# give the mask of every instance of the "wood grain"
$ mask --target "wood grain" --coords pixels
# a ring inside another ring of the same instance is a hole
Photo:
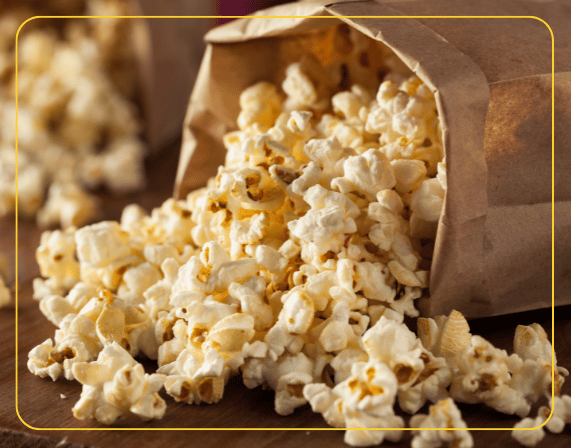
[[[165,417],[161,420],[146,422],[133,418],[122,419],[110,428],[128,428],[128,431],[115,431],[93,421],[80,421],[73,418],[71,409],[80,396],[81,388],[80,384],[62,379],[54,382],[31,375],[26,366],[28,350],[52,336],[56,328],[44,318],[32,296],[31,280],[39,274],[33,256],[41,233],[31,222],[19,222],[19,246],[20,284],[18,302],[18,410],[22,420],[34,428],[64,428],[57,430],[34,430],[26,427],[18,417],[15,404],[15,305],[0,309],[0,329],[4,343],[0,345],[2,393],[0,400],[0,447],[52,447],[63,441],[105,448],[110,447],[134,448],[163,446],[171,448],[244,447],[345,447],[342,430],[310,431],[305,428],[327,428],[320,415],[314,414],[308,406],[298,409],[292,416],[282,417],[273,411],[273,392],[259,389],[248,390],[237,377],[229,382],[222,401],[215,405],[191,406],[177,403],[163,393],[168,405]],[[105,218],[118,219],[123,206],[135,201],[149,210],[170,196],[176,167],[178,141],[164,155],[149,162],[152,167],[148,191],[125,198],[115,198],[101,191],[106,205]],[[498,346],[510,350],[515,326],[536,321],[550,329],[550,309],[514,315],[471,321],[473,333],[482,335]],[[478,405],[460,405],[464,417],[470,428],[512,427],[519,419],[500,414]],[[556,328],[555,343],[560,365],[571,367],[571,307],[556,309]],[[472,431],[476,447],[519,447],[507,431]],[[0,222],[0,250],[14,252],[13,220],[6,219]],[[571,430],[568,426],[562,435],[547,435],[539,447],[562,448],[571,446]],[[388,446],[399,447],[410,447],[411,432],[405,432],[402,442]],[[276,430],[232,430],[231,428],[279,428]],[[201,428],[230,428],[230,430],[205,431]],[[564,392],[571,393],[571,382],[564,386]],[[192,431],[177,430],[176,428],[197,428]],[[153,370],[153,362],[148,362],[146,367]],[[278,429],[290,428],[296,431]]]

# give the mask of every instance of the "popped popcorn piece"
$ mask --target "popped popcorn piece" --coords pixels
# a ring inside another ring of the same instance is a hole
[[[512,437],[518,441],[522,445],[530,447],[537,445],[545,437],[545,428],[554,433],[562,433],[566,425],[571,423],[571,396],[565,396],[561,397],[555,396],[553,402],[549,400],[550,407],[543,406],[539,408],[537,416],[534,418],[528,417],[524,418],[514,426],[514,430],[512,430]],[[554,404],[553,409],[553,415],[549,418],[552,404]],[[533,428],[538,427],[532,430],[523,430],[518,428]],[[543,424],[549,417],[548,423]]]
[[[39,226],[45,228],[60,224],[64,229],[73,226],[80,227],[92,221],[98,215],[100,206],[99,199],[96,197],[87,193],[76,184],[70,183],[61,184],[59,183],[52,183],[48,190],[48,197],[43,207],[39,210],[36,218]]]
[[[274,401],[275,405],[275,411],[280,415],[290,415],[296,408],[308,403],[303,394],[305,385],[312,383],[314,379],[314,362],[302,353],[299,353],[295,356],[287,358],[289,362],[279,362],[277,383],[275,387],[276,392]]]
[[[215,349],[211,348],[204,351],[193,349],[184,349],[173,363],[160,367],[159,372],[169,373],[165,381],[165,388],[168,394],[174,397],[176,401],[183,401],[189,404],[196,404],[205,403],[210,404],[218,402],[223,397],[224,386],[229,376],[228,368],[224,364],[224,358]]]
[[[56,230],[52,232],[44,232],[41,237],[40,244],[36,251],[36,256],[42,276],[49,277],[51,287],[60,287],[64,289],[70,289],[79,279],[79,264],[75,257],[76,245],[75,240],[74,227],[64,231]]]
[[[448,398],[430,406],[428,415],[417,414],[412,417],[410,421],[410,426],[417,428],[444,428],[441,430],[427,430],[413,431],[414,436],[410,446],[414,448],[439,447],[445,443],[450,447],[472,448],[474,445],[471,434],[465,428],[467,428],[466,424],[462,418],[459,410],[454,403],[452,399]]]
[[[411,386],[407,389],[398,391],[398,402],[401,409],[411,414],[415,414],[428,400],[434,403],[443,400],[449,396],[447,389],[451,382],[453,377],[452,371],[447,365],[445,359],[434,357],[430,352],[426,351],[419,356],[424,363],[424,368]]]
[[[543,427],[537,427],[544,423],[545,419],[541,416],[537,416],[536,418],[526,417],[516,424],[511,432],[512,437],[518,441],[522,445],[528,447],[532,447],[538,444],[545,437],[545,432]],[[537,428],[535,429],[526,429],[528,428]]]
[[[394,415],[393,406],[397,389],[397,380],[393,373],[385,364],[373,361],[354,363],[351,372],[351,376],[331,389],[323,384],[310,384],[304,387],[303,394],[310,404],[314,412],[322,413],[328,424],[338,427],[355,428],[393,428],[404,427],[404,422],[402,418]],[[399,430],[384,430],[352,429],[345,432],[345,442],[352,446],[370,446],[380,444],[383,440],[398,441],[403,433]]]
[[[422,348],[420,341],[416,337],[405,325],[389,319],[382,316],[378,322],[363,335],[363,343],[370,358],[386,364],[393,372],[397,380],[399,389],[404,390],[410,387],[415,381],[424,369],[424,363],[421,358]]]
[[[166,403],[158,394],[165,380],[165,376],[160,374],[146,374],[142,365],[138,363],[122,348],[115,341],[102,350],[95,362],[89,363],[76,363],[73,368],[73,375],[83,385],[81,397],[72,410],[75,417],[81,420],[88,418],[93,418],[104,424],[112,424],[118,417],[131,413],[137,415],[143,419],[162,418],[166,409]]]
[[[129,236],[127,232],[122,231],[117,223],[109,221],[104,221],[78,230],[75,234],[75,239],[77,246],[77,256],[80,262],[92,266],[99,267],[103,267],[117,260],[128,257],[131,253],[128,243]]]
[[[571,424],[571,396],[567,395],[561,396],[554,396],[553,401],[549,400],[549,407],[541,406],[537,414],[543,417],[544,421],[549,417],[552,404],[554,404],[553,409],[553,414],[545,426],[551,433],[562,433],[566,425]]]
[[[246,89],[241,93],[239,101],[241,110],[237,120],[238,127],[243,130],[255,123],[270,128],[274,123],[281,111],[282,98],[275,85],[267,82],[260,82]]]
[[[351,183],[352,189],[360,192],[366,196],[369,200],[373,200],[380,191],[395,187],[395,173],[386,156],[378,150],[372,148],[362,154],[349,157],[343,162],[344,178]]]
[[[422,182],[419,188],[412,193],[410,199],[410,209],[422,219],[429,222],[437,221],[440,217],[443,205],[445,191],[438,179],[427,179]]]
[[[30,351],[28,355],[28,360],[27,367],[33,374],[43,378],[50,376],[54,382],[59,377],[63,370],[62,364],[58,363],[50,356],[53,349],[53,340],[48,339]]]
[[[526,400],[521,392],[512,388],[510,382],[511,377],[510,370],[514,371],[516,366],[521,363],[521,359],[515,354],[508,357],[506,351],[495,348],[487,341],[479,336],[472,336],[471,345],[467,347],[461,352],[456,354],[453,364],[458,371],[450,386],[450,396],[459,402],[474,403],[482,402],[496,410],[508,414],[515,414],[521,417],[526,416],[530,410],[530,405]]]
[[[550,400],[552,393],[552,347],[544,330],[538,323],[527,326],[519,325],[516,329],[514,340],[514,351],[523,361],[522,365],[514,371],[509,385],[524,395],[529,403],[535,403],[542,395]],[[556,357],[553,355],[554,365],[554,396],[559,396],[566,376],[570,375],[566,369],[557,365]]]

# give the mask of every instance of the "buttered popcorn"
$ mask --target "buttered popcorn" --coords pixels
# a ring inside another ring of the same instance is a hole
[[[418,336],[408,328],[403,319],[419,315],[414,303],[428,286],[429,262],[418,255],[424,239],[434,239],[446,189],[445,165],[434,96],[418,77],[391,72],[376,91],[357,84],[344,91],[330,77],[321,82],[313,60],[305,58],[285,70],[282,87],[263,81],[245,89],[239,100],[238,130],[225,135],[226,163],[206,185],[182,200],[170,199],[149,214],[136,205],[125,208],[120,223],[106,222],[58,233],[46,233],[38,255],[46,279],[35,282],[35,295],[48,319],[60,327],[56,344],[46,341],[30,353],[29,369],[38,375],[76,377],[84,386],[82,398],[73,410],[76,416],[107,422],[139,408],[137,394],[121,403],[126,369],[135,373],[133,357],[140,353],[157,360],[161,384],[175,401],[191,404],[218,403],[230,378],[240,374],[247,388],[263,387],[275,390],[275,411],[286,416],[307,403],[332,426],[349,429],[344,438],[352,446],[368,446],[400,439],[406,420],[394,413],[396,404],[409,415],[432,403],[430,415],[412,420],[443,429],[431,436],[425,430],[415,435],[415,447],[444,442],[469,447],[472,442],[452,398],[471,403],[482,402],[499,410],[523,415],[544,395],[547,343],[537,327],[518,331],[516,354],[509,356],[471,333],[461,313],[419,320]],[[71,321],[87,318],[85,339],[94,342],[90,350],[80,351],[81,338],[68,336]],[[140,413],[146,418],[161,416],[161,403],[143,395],[154,407]],[[54,359],[67,339],[74,341],[63,362]],[[525,383],[515,372],[535,371],[534,381]],[[136,384],[160,383],[137,374]],[[106,364],[101,379],[96,376],[96,365]],[[70,250],[55,252],[60,241]],[[567,372],[559,369],[561,382]]]
[[[143,162],[147,147],[139,138],[141,125],[133,98],[136,84],[135,57],[132,40],[133,22],[127,19],[87,19],[32,20],[23,27],[18,42],[18,205],[21,215],[35,218],[40,228],[82,226],[94,220],[101,213],[99,200],[87,191],[103,185],[118,195],[139,189],[145,185]],[[28,18],[42,13],[25,7],[26,2],[20,1],[0,6],[0,172],[0,217],[13,212],[15,205],[15,54],[14,41],[18,27]],[[75,2],[76,12],[97,15],[128,15],[130,10],[126,3],[116,0],[86,0]],[[50,14],[59,13],[57,2],[47,1],[41,6]],[[64,7],[66,15],[71,12]]]

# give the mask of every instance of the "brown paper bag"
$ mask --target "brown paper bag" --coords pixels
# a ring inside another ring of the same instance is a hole
[[[152,151],[161,148],[180,135],[182,125],[190,94],[200,66],[205,46],[203,37],[214,24],[214,19],[196,18],[146,18],[142,20],[143,32],[139,34],[137,53],[142,86],[141,92],[146,139]],[[198,0],[171,0],[167,2],[158,2],[154,0],[133,0],[132,3],[137,15],[156,16],[197,16],[214,14],[214,5],[209,2],[202,2]]]
[[[448,188],[438,230],[430,278],[429,296],[418,300],[423,315],[442,314],[456,308],[470,318],[496,315],[551,306],[551,274],[553,269],[556,285],[555,304],[571,304],[571,278],[567,254],[571,249],[571,187],[567,179],[571,168],[571,151],[565,151],[571,136],[571,40],[566,25],[571,19],[571,9],[555,3],[546,3],[484,0],[476,4],[454,0],[337,2],[305,1],[265,10],[264,15],[283,16],[313,16],[309,18],[246,18],[212,30],[206,37],[208,45],[187,112],[175,192],[180,197],[204,183],[224,160],[223,134],[235,128],[239,94],[246,87],[262,79],[277,82],[283,80],[283,69],[306,51],[323,51],[324,41],[319,40],[320,31],[342,21],[388,46],[426,83],[434,90],[442,126],[447,165]],[[540,16],[553,27],[555,36],[555,153],[556,167],[555,264],[551,260],[551,36],[545,24],[533,18],[374,18],[369,16],[404,16],[462,15]],[[324,18],[318,16],[368,16],[363,18]]]

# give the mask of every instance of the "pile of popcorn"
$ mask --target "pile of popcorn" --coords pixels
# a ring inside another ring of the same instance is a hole
[[[275,391],[275,411],[285,416],[307,403],[333,427],[346,428],[345,441],[352,446],[368,446],[401,439],[405,420],[395,413],[395,402],[403,412],[414,414],[429,402],[429,415],[413,415],[410,427],[442,429],[415,431],[412,443],[413,448],[442,446],[470,447],[474,444],[455,402],[482,403],[498,411],[526,418],[533,404],[551,395],[551,344],[540,325],[518,327],[511,356],[471,332],[461,313],[418,319],[418,335],[405,326],[404,316],[418,317],[414,302],[427,287],[429,260],[420,259],[425,239],[433,239],[447,189],[440,128],[433,92],[418,78],[389,73],[375,93],[359,85],[340,91],[331,80],[324,84],[310,57],[288,67],[281,87],[261,81],[240,94],[239,130],[226,135],[227,161],[205,188],[192,192],[183,200],[169,199],[149,215],[136,204],[126,207],[119,222],[106,221],[81,228],[44,232],[37,256],[43,278],[34,281],[34,295],[43,314],[58,328],[54,336],[29,352],[28,368],[39,377],[75,379],[83,385],[81,397],[72,410],[76,417],[110,424],[123,415],[135,414],[144,419],[161,418],[167,405],[158,392],[163,388],[175,401],[191,404],[219,402],[229,378],[240,374],[247,388],[266,387]],[[558,433],[571,419],[571,399],[558,396],[567,371],[556,366],[555,417],[547,428]],[[158,361],[158,372],[148,375],[135,357],[142,356]],[[528,445],[542,436],[541,430],[514,432],[517,438]],[[520,425],[530,427],[544,420],[550,409],[542,408],[535,419],[525,418]]]
[[[139,137],[141,126],[134,100],[137,78],[134,48],[133,21],[128,19],[35,19],[23,26],[18,42],[18,211],[23,216],[34,217],[40,227],[62,226],[81,226],[93,221],[99,214],[101,205],[98,199],[87,191],[104,186],[114,193],[121,194],[142,188],[145,184],[143,161],[147,148]],[[28,18],[38,15],[38,11],[25,8],[26,2],[20,1],[0,7],[0,216],[12,213],[15,207],[15,39],[18,28]],[[129,15],[128,3],[118,0],[93,0],[79,1],[53,0],[42,5],[48,12],[69,14],[73,11],[87,15]]]

